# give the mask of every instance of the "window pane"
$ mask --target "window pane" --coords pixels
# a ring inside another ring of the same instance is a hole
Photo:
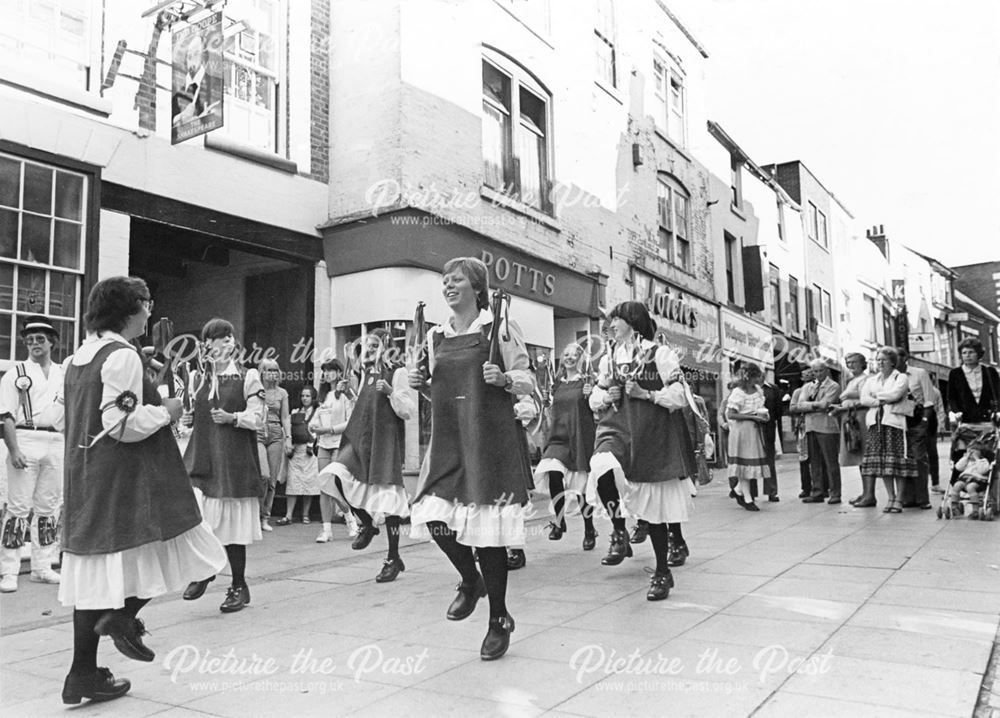
[[[0,314],[0,360],[8,360],[11,356],[11,340],[13,335],[12,330],[12,316],[8,315]]]
[[[55,224],[54,249],[54,255],[52,263],[56,265],[73,269],[80,269],[80,243],[81,225],[57,220]]]
[[[657,204],[660,226],[668,230],[672,229],[670,206],[670,189],[660,181],[657,188]]]
[[[18,229],[18,213],[14,211],[0,209],[0,257],[14,258],[16,256]]]
[[[17,310],[24,313],[45,314],[45,271],[21,266],[18,270],[17,305]]]
[[[614,49],[610,42],[595,32],[595,49],[596,71],[598,79],[611,87],[615,87],[615,62]]]
[[[75,338],[75,323],[72,321],[53,321],[53,325],[59,335],[59,337],[53,349],[52,356],[53,361],[61,363],[63,361],[74,352],[76,343]]]
[[[15,208],[19,207],[20,181],[20,162],[4,157],[0,157],[0,205],[4,205]]]
[[[504,184],[504,158],[509,154],[508,143],[509,132],[507,127],[508,117],[498,110],[491,104],[483,102],[483,146],[484,168],[484,184],[495,189],[501,189]]]
[[[533,126],[533,131],[538,133],[544,135],[546,123],[545,118],[545,103],[542,99],[525,89],[521,89],[519,96],[522,119],[527,118]]]
[[[56,172],[56,203],[55,212],[56,216],[68,219],[82,220],[83,186],[83,177],[63,172]]]
[[[50,241],[52,220],[47,217],[40,217],[23,213],[22,218],[22,237],[20,259],[43,264],[50,264]]]
[[[52,211],[52,185],[53,173],[51,169],[37,165],[26,163],[24,169],[24,209],[50,215]]]
[[[671,233],[661,228],[658,233],[660,248],[668,259],[668,260],[672,258],[671,249]]]
[[[76,275],[51,272],[50,277],[49,302],[49,313],[56,316],[74,316],[76,305],[76,290],[78,279]]]
[[[510,110],[510,79],[489,63],[483,62],[483,89],[484,95],[492,100],[509,112]]]
[[[520,199],[524,203],[538,208],[542,208],[542,154],[544,150],[544,138],[537,136],[523,122],[519,138],[518,156],[520,161]]]
[[[685,269],[690,269],[690,242],[687,241],[678,237],[675,242],[677,254],[677,264]]]
[[[0,309],[13,309],[13,274],[14,270],[13,265],[7,264],[0,264]],[[6,357],[0,352],[0,360]]]
[[[688,207],[689,200],[677,192],[674,193],[675,225],[674,230],[680,237],[687,237]]]

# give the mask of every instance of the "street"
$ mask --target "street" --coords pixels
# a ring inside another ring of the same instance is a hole
[[[782,499],[750,514],[729,501],[719,476],[698,494],[695,517],[685,529],[692,557],[674,572],[676,586],[664,603],[645,601],[652,552],[648,542],[620,567],[601,567],[609,529],[599,520],[597,550],[581,551],[582,523],[574,516],[562,541],[547,541],[545,501],[536,496],[537,519],[530,521],[526,568],[510,574],[508,605],[517,622],[509,654],[493,664],[478,659],[487,616],[485,601],[463,623],[444,620],[458,578],[434,544],[402,541],[406,570],[393,584],[374,584],[386,544],[383,532],[364,553],[351,551],[344,525],[337,525],[331,544],[314,544],[317,524],[277,528],[247,552],[252,604],[238,615],[218,613],[226,582],[221,576],[197,602],[184,602],[177,593],[152,601],[142,615],[151,633],[145,641],[158,655],[150,665],[129,661],[102,640],[98,662],[134,684],[127,698],[81,708],[88,715],[157,716],[334,715],[397,716],[419,715],[576,716],[634,715],[717,716],[997,715],[1000,699],[995,663],[988,672],[1000,618],[999,523],[936,520],[933,511],[907,510],[896,516],[872,509],[799,503],[797,468],[788,457],[779,463]],[[25,715],[66,715],[58,695],[73,654],[71,611],[57,606],[55,588],[31,583],[23,576],[18,593],[2,596],[1,674],[3,711]],[[858,489],[857,469],[845,469],[845,495]]]

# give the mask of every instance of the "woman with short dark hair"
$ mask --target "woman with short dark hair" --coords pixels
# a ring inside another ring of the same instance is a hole
[[[241,611],[250,601],[250,593],[245,579],[246,547],[262,538],[259,501],[262,494],[260,461],[257,449],[257,432],[264,424],[264,389],[257,369],[246,369],[236,361],[237,349],[233,325],[224,319],[214,318],[202,328],[203,367],[192,375],[193,428],[184,457],[192,482],[204,495],[203,508],[206,520],[225,547],[232,574],[232,583],[220,608],[223,613]],[[184,599],[193,600],[202,596],[214,574],[202,580],[193,582],[184,593]]]
[[[63,605],[74,607],[74,659],[62,691],[63,703],[76,704],[86,697],[96,701],[115,699],[130,690],[128,680],[116,680],[107,668],[96,667],[99,635],[110,635],[119,651],[134,660],[153,661],[154,653],[140,640],[146,629],[136,615],[151,598],[182,588],[188,581],[222,569],[226,558],[222,547],[202,517],[170,425],[181,416],[180,400],[162,400],[152,383],[145,379],[142,360],[130,341],[142,335],[153,304],[146,283],[135,277],[112,277],[99,282],[90,293],[85,320],[89,331],[86,340],[68,362],[65,380],[66,440],[62,578],[58,595]]]
[[[682,409],[689,407],[689,397],[675,352],[653,341],[656,327],[645,306],[635,301],[618,304],[609,315],[615,346],[601,361],[598,383],[590,395],[590,407],[599,415],[587,489],[587,502],[600,501],[610,516],[614,527],[608,552],[601,564],[618,565],[632,553],[624,521],[625,509],[646,522],[657,561],[646,600],[665,600],[674,584],[669,566],[682,564],[689,553],[680,528],[688,519],[694,488],[690,478],[697,473],[694,444]]]
[[[948,376],[947,399],[950,421],[953,426],[966,425],[957,430],[952,444],[951,459],[955,463],[964,456],[969,440],[982,431],[991,428],[987,424],[1000,409],[1000,375],[995,367],[981,364],[986,349],[977,338],[968,337],[957,346],[962,364],[952,369]],[[950,484],[954,484],[959,479],[959,472],[953,468]]]
[[[893,347],[883,347],[878,351],[876,361],[879,371],[867,379],[862,386],[859,404],[869,408],[866,416],[867,434],[865,453],[861,465],[862,477],[873,482],[877,477],[882,477],[888,496],[888,505],[882,510],[886,513],[902,513],[901,496],[904,482],[916,478],[918,474],[916,462],[906,451],[906,412],[912,413],[912,402],[907,401],[909,388],[907,375],[896,370],[900,357]]]
[[[317,438],[317,469],[320,473],[336,458],[343,433],[346,428],[353,409],[356,395],[349,379],[345,378],[343,364],[334,357],[322,363],[320,368],[321,374],[319,397],[319,406],[309,423],[309,429]],[[332,528],[336,510],[334,497],[319,491],[322,528],[315,541],[319,543],[327,543],[334,537]]]

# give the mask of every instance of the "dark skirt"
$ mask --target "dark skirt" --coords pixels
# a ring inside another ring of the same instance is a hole
[[[905,479],[917,478],[918,473],[916,461],[912,456],[906,456],[906,439],[904,431],[893,427],[877,424],[873,424],[868,430],[864,456],[859,469],[863,477]]]

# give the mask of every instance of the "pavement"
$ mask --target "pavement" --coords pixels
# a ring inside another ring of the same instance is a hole
[[[562,541],[547,541],[545,501],[535,501],[540,515],[529,523],[526,568],[509,574],[508,608],[517,622],[509,653],[497,662],[482,662],[477,654],[489,617],[485,600],[465,622],[444,620],[458,577],[434,544],[402,540],[406,570],[393,584],[374,584],[386,546],[383,533],[364,552],[353,552],[342,524],[329,544],[313,543],[320,525],[278,527],[247,552],[252,604],[239,614],[220,614],[226,581],[221,575],[201,600],[186,603],[177,593],[155,599],[140,614],[151,632],[145,643],[158,653],[154,663],[131,662],[102,640],[98,662],[133,683],[125,698],[75,708],[87,716],[502,716],[508,718],[535,716],[951,716],[1000,717],[997,638],[1000,621],[1000,523],[936,519],[934,510],[884,514],[881,486],[876,510],[799,502],[796,464],[779,462],[780,503],[762,503],[760,513],[745,512],[730,500],[723,476],[699,491],[692,521],[683,528],[692,553],[686,565],[674,570],[676,585],[666,602],[645,601],[653,550],[647,542],[619,567],[601,567],[610,524],[598,521],[598,549],[582,552],[582,521],[574,516]],[[55,587],[30,583],[23,574],[18,592],[0,597],[0,707],[6,715],[67,715],[59,694],[71,660],[71,612],[57,605]],[[856,467],[844,469],[845,500],[860,488]]]

